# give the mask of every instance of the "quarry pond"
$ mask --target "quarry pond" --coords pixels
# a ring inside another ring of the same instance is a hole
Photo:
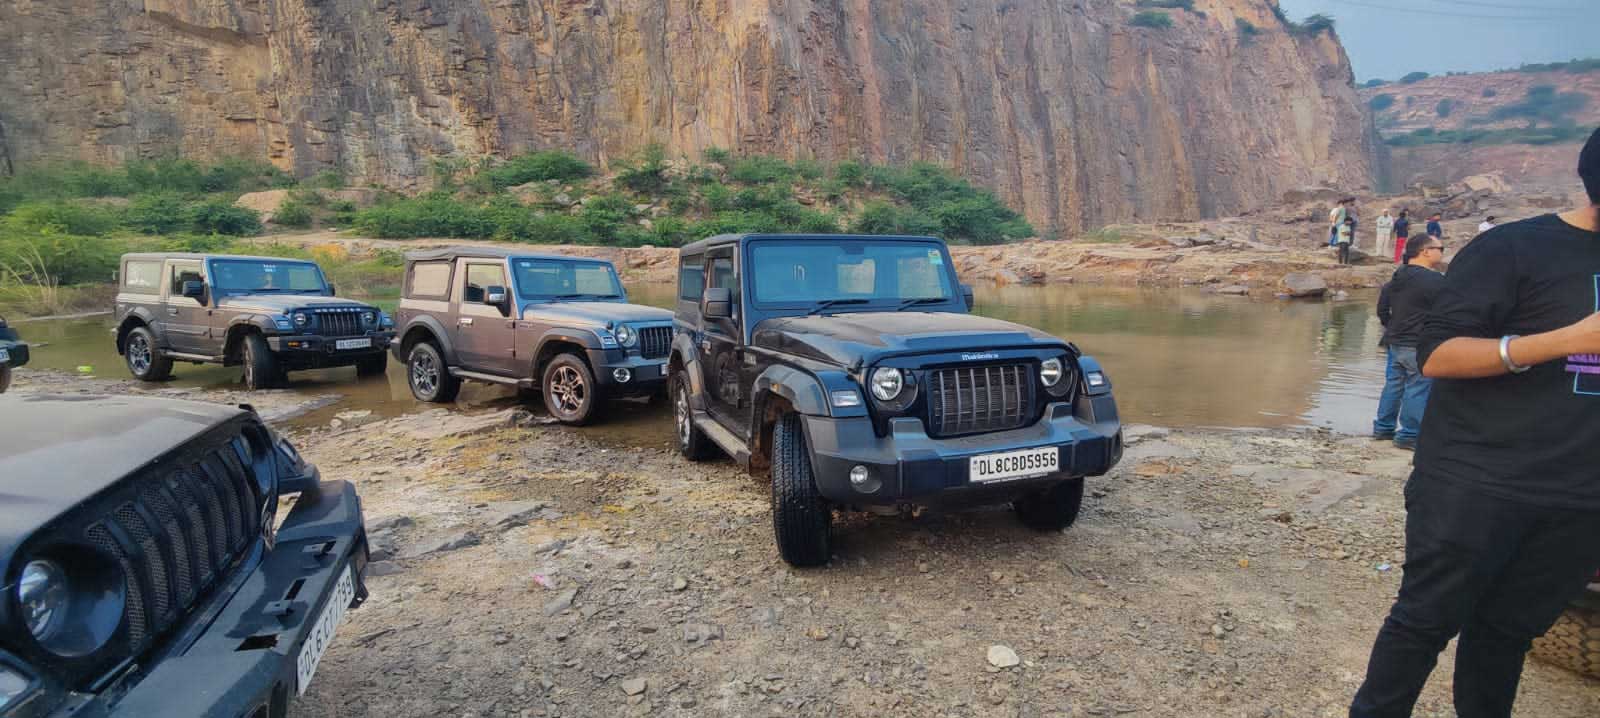
[[[1056,285],[1037,287],[979,285],[977,313],[1034,326],[1066,339],[1100,359],[1114,380],[1124,421],[1174,427],[1326,428],[1338,433],[1357,434],[1367,431],[1383,376],[1379,325],[1373,314],[1374,296],[1358,293],[1349,301],[1255,301],[1196,290]],[[25,338],[37,345],[31,367],[120,379],[128,375],[112,344],[108,315],[82,318],[32,321],[17,325]],[[366,409],[383,418],[418,410],[397,363],[392,361],[387,377],[357,380],[351,368],[291,374],[289,391],[318,395],[336,395],[338,400],[304,420],[325,422],[334,413]],[[666,444],[671,438],[665,408],[639,406],[622,409],[614,419],[591,430],[633,443]],[[239,382],[239,369],[179,364],[171,387],[223,389]],[[516,401],[509,391],[470,383],[461,400],[468,405],[509,406]],[[628,287],[633,301],[671,307],[672,288],[648,284]]]

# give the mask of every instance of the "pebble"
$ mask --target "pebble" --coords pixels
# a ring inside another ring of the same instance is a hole
[[[684,591],[688,586],[688,581],[681,577],[674,577],[672,581],[671,588],[674,592]]]
[[[648,685],[648,680],[641,678],[624,680],[621,684],[621,688],[626,695],[633,696],[640,695],[646,692]]]
[[[1016,652],[1008,646],[997,644],[989,647],[987,653],[987,659],[990,664],[998,668],[1007,668],[1014,667],[1020,664],[1020,659]]]
[[[565,590],[549,601],[544,604],[543,611],[544,615],[548,617],[554,616],[570,608],[574,603],[578,590],[574,588]]]

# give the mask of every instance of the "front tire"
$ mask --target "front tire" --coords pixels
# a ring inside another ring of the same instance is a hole
[[[707,436],[695,425],[689,400],[690,392],[688,375],[680,371],[672,379],[670,385],[670,396],[674,413],[675,436],[680,454],[690,461],[705,461],[713,456]]]
[[[430,342],[420,342],[413,346],[408,355],[407,364],[408,383],[415,398],[420,401],[431,403],[448,403],[454,401],[460,389],[460,380],[449,373],[447,365],[437,347]]]
[[[570,425],[583,425],[591,422],[598,417],[600,404],[595,379],[585,362],[571,354],[560,354],[548,363],[544,371],[541,386],[547,411],[560,422]]]
[[[283,373],[276,358],[272,353],[265,338],[259,334],[251,333],[244,338],[244,354],[243,358],[244,374],[243,378],[246,388],[250,390],[261,390],[275,387],[283,380]]]
[[[132,375],[138,380],[148,382],[161,381],[171,377],[172,361],[168,358],[161,356],[153,333],[148,328],[140,326],[133,329],[126,338],[124,348],[124,359]]]
[[[1593,678],[1600,678],[1600,611],[1578,606],[1571,606],[1545,635],[1533,641],[1531,655],[1545,662],[1560,666]]]
[[[5,365],[0,365],[0,393],[5,393],[11,384],[13,372],[12,367]]]
[[[786,562],[797,567],[821,566],[831,559],[831,533],[832,509],[817,489],[799,415],[791,413],[780,418],[774,428],[771,471],[772,479],[771,501],[775,538],[780,555]]]
[[[368,377],[382,375],[386,373],[388,356],[384,353],[380,353],[373,356],[358,359],[355,365],[358,377]]]
[[[1013,507],[1022,523],[1030,528],[1043,531],[1054,531],[1065,530],[1075,523],[1081,509],[1085,480],[1079,477],[1056,484],[1049,488],[1026,495],[1013,502]]]

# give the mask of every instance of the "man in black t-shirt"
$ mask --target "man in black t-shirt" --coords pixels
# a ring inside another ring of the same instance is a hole
[[[1375,642],[1365,680],[1350,708],[1352,718],[1409,716],[1442,648],[1459,633],[1454,680],[1455,708],[1463,718],[1510,716],[1529,642],[1546,631],[1600,565],[1600,134],[1597,130],[1580,153],[1579,171],[1592,206],[1499,226],[1477,237],[1452,264],[1418,340],[1418,363],[1434,383],[1421,430],[1413,473],[1406,487],[1406,560],[1399,595]]]

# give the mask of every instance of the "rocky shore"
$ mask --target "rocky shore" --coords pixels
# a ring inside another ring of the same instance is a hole
[[[473,409],[421,407],[393,418],[302,411],[315,398],[294,392],[169,389],[23,370],[13,391],[149,394],[231,403],[247,400],[284,419],[279,424],[328,478],[355,481],[363,498],[375,558],[368,575],[373,598],[348,616],[296,716],[410,716],[1175,716],[1341,716],[1363,672],[1368,647],[1398,584],[1403,544],[1402,486],[1411,456],[1382,442],[1317,432],[1128,428],[1128,455],[1112,474],[1092,480],[1083,517],[1066,533],[1026,531],[1005,508],[904,518],[846,516],[832,565],[800,572],[781,564],[772,547],[765,489],[730,463],[688,464],[662,441],[614,431],[553,426],[509,401]],[[1578,718],[1600,712],[1594,684],[1557,668],[1529,663],[1518,715]],[[1449,717],[1451,660],[1444,657],[1416,715]],[[620,423],[668,419],[644,406],[625,410]]]

